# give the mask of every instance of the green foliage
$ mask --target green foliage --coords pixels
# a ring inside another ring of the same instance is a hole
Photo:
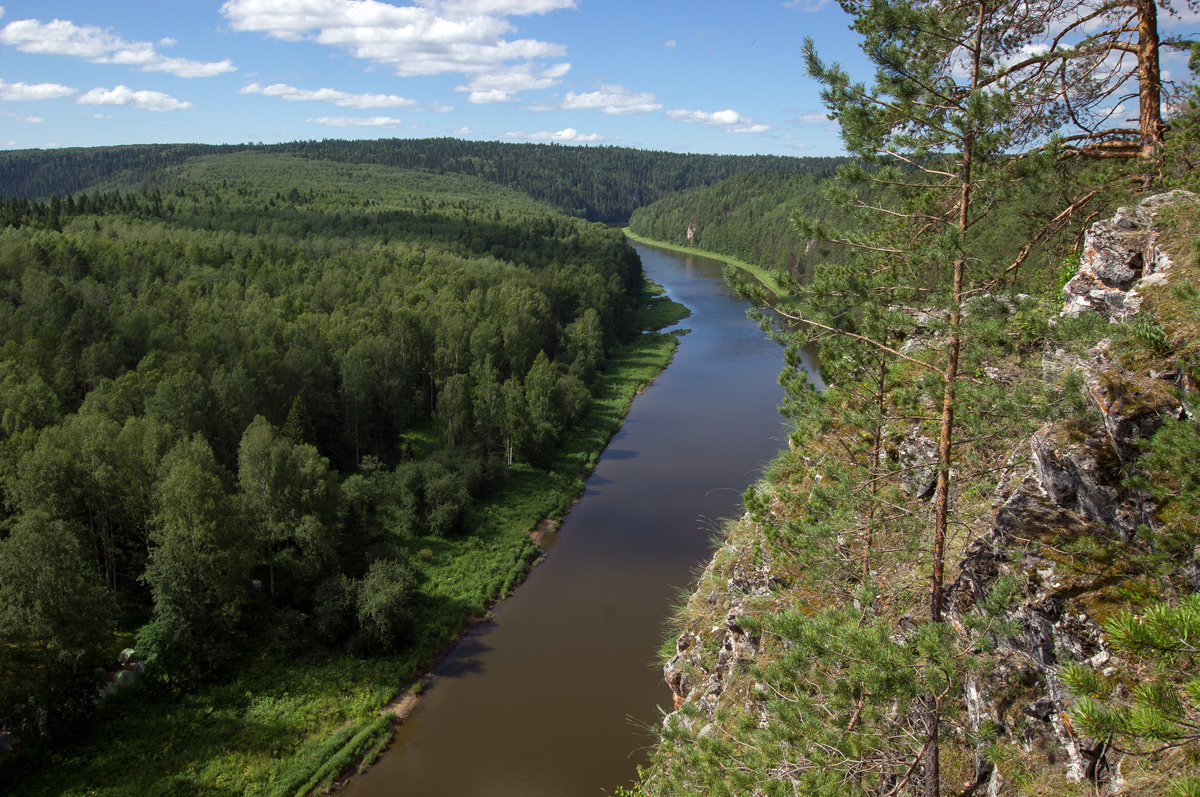
[[[105,646],[111,643],[111,603],[78,538],[66,524],[39,510],[22,514],[9,535],[0,541],[0,714],[7,729],[18,741],[31,740],[43,731],[61,731],[80,721],[89,707],[84,695],[98,686],[92,671],[103,655]]]
[[[426,174],[461,175],[507,185],[571,214],[606,223],[623,223],[636,207],[687,187],[710,184],[743,171],[801,171],[809,161],[819,164],[830,160],[751,156],[688,155],[611,147],[585,147],[469,141],[445,138],[360,141],[308,141],[271,145],[146,145],[98,148],[0,152],[0,197],[48,198],[54,195],[67,196],[105,184],[118,184],[124,192],[159,187],[164,172],[198,156],[244,153],[298,156],[316,162],[369,165],[367,172],[383,167],[419,170]],[[283,200],[295,201],[310,197],[306,182],[283,185]],[[17,205],[0,203],[0,224],[18,213]],[[49,206],[40,221],[49,222]]]
[[[812,264],[834,254],[832,249],[808,238],[787,222],[792,213],[801,210],[806,214],[822,218],[837,212],[826,200],[820,186],[833,175],[840,158],[807,160],[803,169],[790,172],[750,173],[733,176],[711,186],[697,187],[675,193],[634,211],[629,223],[631,233],[659,242],[692,247],[728,256],[800,279],[807,276]]]
[[[414,585],[414,575],[401,561],[380,559],[373,562],[357,589],[357,616],[360,627],[368,646],[381,651],[395,650],[403,645],[410,637],[412,624],[411,602]]]
[[[1153,318],[1147,314],[1138,314],[1131,323],[1134,336],[1145,346],[1158,354],[1164,354],[1169,351],[1170,346],[1165,332]]]
[[[56,710],[86,705],[95,655],[115,652],[110,607],[117,606],[118,629],[147,661],[146,678],[164,713],[222,685],[262,657],[342,645],[348,665],[385,651],[412,670],[524,574],[530,556],[524,533],[576,489],[583,458],[558,446],[602,447],[630,393],[628,366],[606,381],[607,357],[639,333],[634,310],[643,299],[640,263],[619,232],[563,216],[514,191],[456,174],[437,175],[253,151],[200,156],[127,152],[83,161],[121,186],[45,203],[0,201],[0,490],[9,529],[36,528],[38,540],[10,535],[31,552],[52,543],[67,552],[58,563],[97,576],[95,600],[59,574],[63,594],[104,610],[103,621],[79,622],[72,664],[40,663],[32,641],[54,627],[48,618],[3,630],[3,674],[14,701]],[[56,719],[19,729],[25,760],[37,761],[39,732],[60,727]],[[521,511],[498,511],[489,502],[510,482],[529,493],[500,499]],[[533,458],[562,469],[568,478],[546,478],[527,464]],[[332,730],[300,714],[286,721],[323,736]],[[127,154],[155,172],[117,174]],[[539,411],[536,449],[527,409],[531,398]],[[183,787],[176,771],[148,791]],[[18,713],[5,702],[0,714],[14,728]],[[603,435],[570,436],[583,423]],[[360,703],[376,711],[391,693]],[[644,339],[648,350],[669,348],[668,341]],[[47,691],[25,688],[45,675]]]
[[[154,619],[139,632],[138,647],[152,672],[163,680],[183,686],[214,675],[236,655],[242,633],[238,623],[250,595],[249,569],[251,540],[245,537],[233,502],[210,447],[201,437],[192,437],[179,441],[163,459],[163,476],[156,486],[154,523],[151,535],[152,549],[143,578],[152,591]]]
[[[1151,438],[1143,441],[1136,468],[1127,479],[1128,486],[1146,492],[1155,499],[1158,509],[1155,528],[1146,530],[1160,555],[1172,561],[1190,555],[1200,532],[1200,473],[1195,466],[1200,460],[1200,431],[1195,422],[1190,420],[1167,420]]]
[[[1200,679],[1196,674],[1200,645],[1200,594],[1184,597],[1177,605],[1157,604],[1140,616],[1124,611],[1104,625],[1113,649],[1127,657],[1127,664],[1114,677],[1103,676],[1082,663],[1064,667],[1061,676],[1076,697],[1069,713],[1073,722],[1084,734],[1112,740],[1117,747],[1144,755],[1174,750],[1184,753],[1183,765],[1173,768],[1170,794],[1191,794],[1200,778],[1197,762],[1200,758]]]

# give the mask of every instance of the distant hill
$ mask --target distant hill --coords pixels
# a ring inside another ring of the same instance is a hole
[[[788,220],[797,209],[807,215],[821,217],[829,206],[822,193],[821,184],[832,175],[835,165],[831,162],[827,169],[811,169],[802,173],[752,172],[736,175],[711,186],[696,187],[675,193],[634,211],[629,224],[630,230],[637,235],[672,244],[690,246],[725,255],[767,268],[788,272],[799,278],[807,273],[810,261],[818,257],[827,258],[832,254],[827,247],[810,245]]]
[[[710,185],[746,171],[829,175],[841,159],[682,154],[615,147],[579,147],[558,145],[467,141],[452,138],[304,141],[273,145],[224,145],[170,144],[0,152],[0,198],[45,199],[55,195],[63,197],[112,182],[152,189],[159,185],[158,171],[196,156],[247,151],[293,154],[310,159],[426,170],[433,173],[470,175],[519,190],[575,216],[611,224],[625,224],[634,210],[682,189]]]

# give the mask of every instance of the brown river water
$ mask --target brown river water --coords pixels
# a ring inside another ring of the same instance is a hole
[[[632,782],[671,696],[662,679],[657,652],[667,635],[665,623],[673,605],[682,600],[711,551],[720,519],[739,514],[741,494],[785,443],[785,427],[776,409],[783,397],[777,381],[784,355],[745,314],[748,305],[732,296],[721,277],[721,262],[638,245],[646,273],[692,310],[674,362],[633,404],[626,422],[600,459],[582,497],[547,544],[547,556],[511,598],[495,606],[492,619],[470,631],[435,669],[435,677],[379,762],[347,785],[344,795],[547,797],[605,794]]]

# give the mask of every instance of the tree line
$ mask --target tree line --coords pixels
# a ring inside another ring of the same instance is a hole
[[[375,165],[472,176],[515,189],[575,216],[611,224],[625,224],[634,209],[685,188],[712,184],[744,171],[826,173],[837,159],[763,156],[694,155],[616,147],[587,147],[471,141],[449,138],[407,139],[300,141],[274,145],[140,145],[117,147],[0,152],[0,197],[39,199],[71,195],[108,184],[153,191],[161,170],[177,166],[193,156],[251,152],[296,155],[310,160]]]

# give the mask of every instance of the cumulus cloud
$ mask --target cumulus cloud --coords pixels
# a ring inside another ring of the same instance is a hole
[[[455,86],[456,91],[469,92],[468,101],[475,104],[510,101],[515,92],[548,88],[558,83],[560,78],[570,69],[570,64],[563,62],[542,70],[535,70],[528,64],[515,66],[505,71],[476,75],[465,85]]]
[[[320,117],[307,119],[308,122],[323,125],[337,127],[395,127],[402,124],[402,120],[393,117],[383,116],[375,116],[373,117]]]
[[[112,89],[95,88],[81,96],[76,102],[82,104],[108,106],[128,106],[150,111],[161,112],[181,110],[193,107],[192,103],[180,100],[161,92],[145,90],[136,91],[124,85],[119,85]]]
[[[597,91],[580,93],[568,92],[560,107],[567,110],[590,109],[598,109],[609,115],[621,115],[653,112],[661,109],[662,105],[656,101],[655,95],[647,92],[634,93],[619,85],[604,85]]]
[[[329,88],[322,88],[314,90],[303,89],[279,83],[263,86],[257,83],[250,83],[238,91],[242,94],[256,94],[281,98],[287,101],[313,101],[326,102],[340,107],[362,109],[411,106],[417,103],[413,100],[394,95],[365,93],[355,94]]]
[[[536,14],[544,14],[552,11],[576,8],[576,0],[451,0],[441,4],[440,10],[442,14],[452,18],[480,16],[518,16]]]
[[[769,131],[772,126],[756,122],[731,109],[712,112],[679,109],[666,111],[665,117],[673,121],[718,126],[730,133],[760,133]]]
[[[203,62],[182,58],[171,58],[160,54],[151,42],[128,42],[109,30],[93,26],[78,26],[69,21],[56,19],[48,23],[33,19],[12,21],[0,29],[0,43],[7,44],[27,53],[65,55],[82,58],[93,63],[126,65],[138,68],[142,71],[160,71],[187,78],[212,76],[236,70],[229,59],[216,62]],[[163,46],[174,44],[174,40],[163,39]]]
[[[470,79],[458,90],[470,92],[469,102],[506,102],[514,92],[555,85],[570,67],[567,63],[546,64],[565,55],[565,46],[533,39],[507,38],[516,28],[507,18],[576,7],[576,0],[428,0],[414,5],[400,6],[374,0],[227,0],[220,10],[235,31],[259,32],[284,41],[307,40],[344,50],[355,57],[391,68],[399,76],[462,74]]]
[[[0,80],[0,101],[30,101],[54,99],[71,95],[77,93],[75,89],[59,84],[50,83],[28,84],[22,82],[10,83]]]
[[[522,131],[509,132],[505,134],[505,138],[516,138],[537,141],[549,141],[571,143],[593,143],[603,141],[604,137],[597,133],[587,134],[580,133],[577,129],[569,127],[558,131],[543,131],[535,133],[526,133]]]

